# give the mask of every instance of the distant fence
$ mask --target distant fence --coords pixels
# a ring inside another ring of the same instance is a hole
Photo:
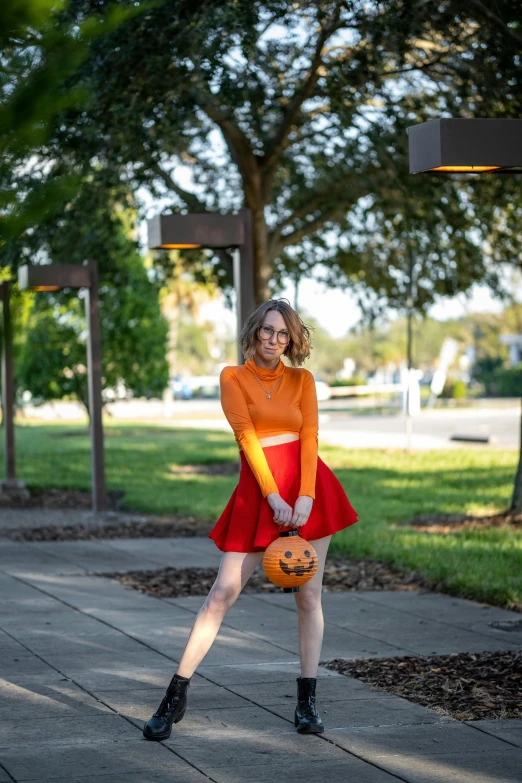
[[[406,385],[402,384],[377,384],[373,385],[334,386],[330,386],[330,397],[337,397],[360,396],[375,394],[383,394],[404,393],[406,390]]]

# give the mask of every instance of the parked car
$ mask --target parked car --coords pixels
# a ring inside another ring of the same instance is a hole
[[[174,398],[180,400],[185,400],[192,399],[194,395],[191,386],[180,376],[175,376],[171,382],[171,388]]]
[[[175,399],[181,399],[185,400],[192,399],[219,399],[219,376],[183,376],[179,375],[174,377],[171,383],[172,391]]]

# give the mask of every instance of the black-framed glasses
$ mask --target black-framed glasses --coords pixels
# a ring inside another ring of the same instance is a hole
[[[258,333],[261,340],[267,341],[271,339],[275,332],[272,326],[264,325],[259,327],[258,328]],[[285,345],[289,343],[290,337],[288,330],[278,330],[277,333],[277,340],[280,344]]]

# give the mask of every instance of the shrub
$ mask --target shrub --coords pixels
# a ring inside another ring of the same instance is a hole
[[[522,365],[515,366],[517,367],[506,368],[499,371],[496,376],[497,392],[498,396],[503,397],[518,397],[522,396]]]
[[[354,376],[349,379],[336,379],[330,383],[331,388],[332,387],[357,386],[366,385],[367,381],[359,376]]]
[[[465,382],[461,380],[457,380],[453,385],[452,390],[452,397],[457,400],[467,399],[467,386]]]
[[[485,390],[485,395],[493,397],[518,397],[522,396],[522,365],[508,368],[503,367],[500,359],[482,360],[475,366],[473,374],[476,379],[484,384]]]

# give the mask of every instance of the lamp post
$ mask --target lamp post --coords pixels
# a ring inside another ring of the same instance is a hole
[[[213,213],[191,214],[176,214],[160,215],[148,220],[148,249],[200,249],[204,248],[219,249],[234,249],[233,273],[237,304],[237,322],[239,335],[244,322],[253,310],[255,305],[254,295],[253,254],[251,215],[250,209],[241,209],[238,214],[224,215]],[[244,359],[238,342],[238,364],[242,364]]]
[[[0,482],[0,492],[25,491],[25,483],[15,477],[14,414],[14,395],[11,318],[10,313],[10,297],[11,281],[0,281],[0,297],[3,307],[2,374],[2,402],[5,452],[5,479]]]
[[[469,173],[518,174],[522,173],[522,119],[469,119],[453,118],[432,120],[408,128],[409,164],[410,173]],[[521,410],[520,429],[520,453],[510,510],[516,513],[522,512],[522,412]]]
[[[18,274],[20,290],[55,291],[65,288],[86,288],[85,303],[88,331],[87,355],[88,391],[91,435],[92,507],[95,513],[104,511],[106,507],[106,489],[105,485],[102,410],[101,332],[100,327],[98,285],[98,267],[96,261],[90,260],[81,265],[73,264],[58,264],[31,266],[27,265],[20,267]]]

